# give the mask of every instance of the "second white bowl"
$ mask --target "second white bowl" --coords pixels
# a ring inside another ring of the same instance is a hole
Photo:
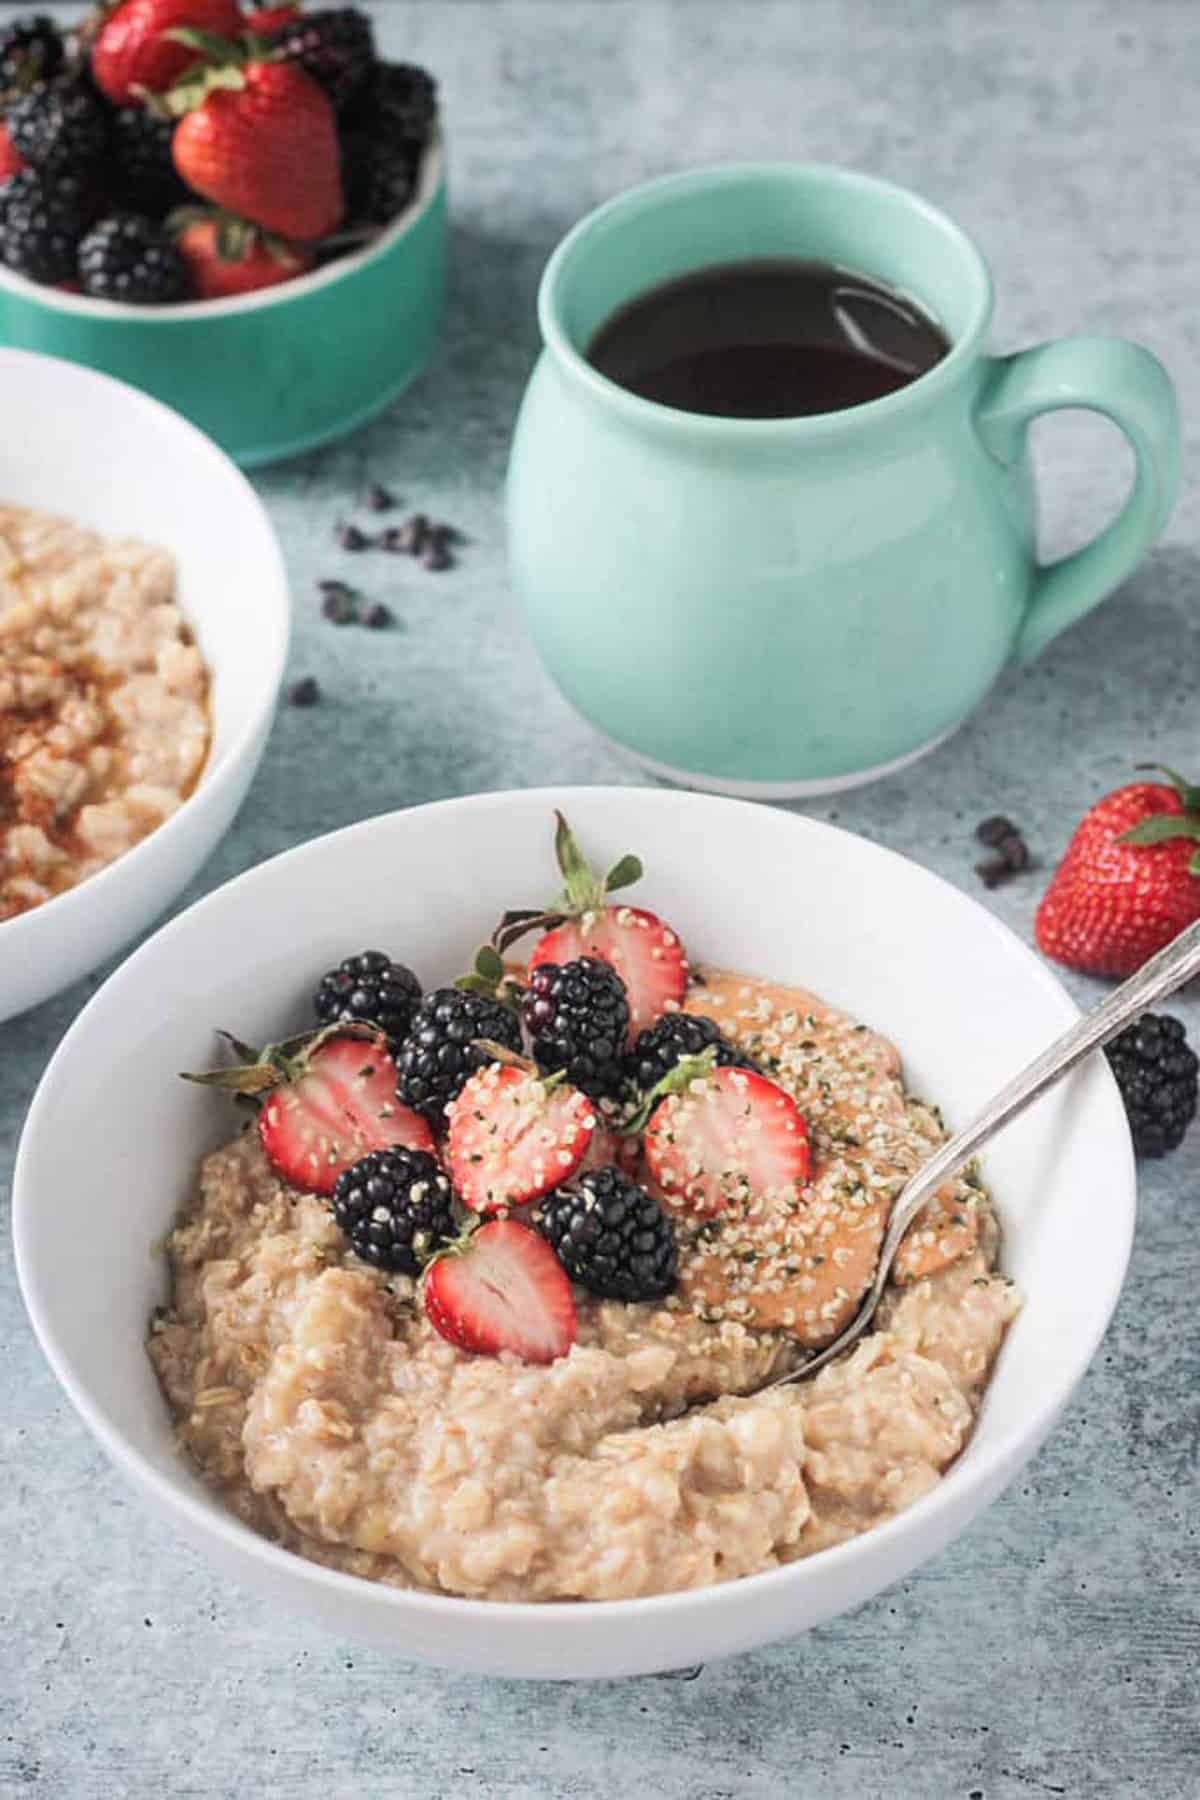
[[[0,1021],[36,1004],[91,970],[153,920],[185,886],[230,825],[257,768],[271,723],[288,648],[290,617],[286,578],[279,543],[259,499],[232,462],[196,428],[161,404],[122,383],[79,366],[32,353],[0,349],[4,428],[0,436],[0,502],[65,514],[113,537],[135,536],[168,549],[176,559],[178,599],[211,671],[212,743],[197,789],[178,811],[125,856],[71,890],[0,925]]]

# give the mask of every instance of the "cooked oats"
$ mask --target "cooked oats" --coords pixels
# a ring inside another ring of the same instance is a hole
[[[167,552],[139,542],[108,540],[80,524],[42,512],[0,505],[0,923],[72,887],[133,847],[181,804],[198,780],[209,746],[208,672],[175,601],[174,568]]]
[[[973,1172],[947,1185],[907,1243],[874,1332],[807,1385],[751,1396],[744,1392],[841,1328],[870,1280],[890,1198],[945,1133],[935,1113],[905,1093],[894,1048],[808,995],[709,969],[687,1006],[719,1016],[723,1030],[765,1061],[806,1112],[815,1156],[802,1205],[786,1194],[705,1220],[683,1235],[679,1291],[663,1304],[603,1302],[577,1290],[578,1344],[548,1367],[466,1354],[446,1343],[426,1322],[411,1281],[371,1270],[352,1256],[324,1204],[281,1183],[250,1132],[206,1159],[195,1198],[171,1238],[172,1304],[152,1322],[149,1349],[184,1446],[205,1477],[246,1523],[312,1560],[373,1580],[495,1600],[608,1600],[698,1587],[785,1564],[870,1528],[930,1491],[964,1448],[1017,1297],[996,1269],[997,1229],[988,1196]]]

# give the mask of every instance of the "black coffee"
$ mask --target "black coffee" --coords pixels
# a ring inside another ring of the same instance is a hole
[[[949,350],[948,340],[934,320],[911,301],[871,279],[824,263],[793,258],[714,265],[655,287],[618,310],[599,329],[587,350],[588,361],[615,382],[643,398],[685,411],[734,418],[785,418],[827,413],[857,406],[899,390],[935,365]]]

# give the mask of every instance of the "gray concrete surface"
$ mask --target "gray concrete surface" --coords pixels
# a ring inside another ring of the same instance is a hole
[[[943,1557],[891,1593],[800,1641],[706,1669],[697,1679],[557,1687],[482,1682],[430,1672],[323,1636],[226,1587],[127,1493],[63,1401],[27,1329],[7,1251],[0,1256],[0,1793],[93,1796],[482,1796],[592,1800],[651,1791],[669,1800],[820,1794],[827,1800],[1134,1796],[1181,1800],[1200,1791],[1197,1449],[1200,1444],[1200,1328],[1195,1305],[1200,1129],[1179,1155],[1144,1172],[1139,1240],[1119,1315],[1068,1416],[1023,1481]],[[454,178],[454,283],[445,360],[390,416],[344,445],[257,477],[286,549],[298,618],[292,674],[318,673],[327,693],[319,710],[282,712],[250,801],[187,899],[272,853],[370,812],[491,786],[638,779],[566,712],[544,681],[508,610],[499,501],[506,437],[535,347],[532,298],[541,262],[558,235],[588,206],[639,178],[692,163],[750,154],[827,158],[886,173],[942,201],[976,232],[993,260],[1001,292],[998,338],[1009,345],[1076,328],[1130,332],[1155,347],[1178,377],[1193,439],[1200,414],[1195,217],[1200,10],[1186,0],[1013,0],[1012,4],[672,3],[662,0],[427,0],[374,8],[388,50],[427,62],[442,80]],[[1038,856],[1053,861],[1081,808],[1146,757],[1200,768],[1197,715],[1200,506],[1190,488],[1156,554],[1127,590],[1025,673],[1008,676],[963,735],[906,776],[811,810],[898,848],[974,892],[972,824],[999,806],[1020,819]],[[424,577],[402,562],[353,560],[332,548],[332,525],[369,476],[465,528],[472,540],[455,574]],[[1055,551],[1087,534],[1119,496],[1126,468],[1113,432],[1094,421],[1059,420],[1044,431],[1047,545]],[[26,1107],[46,1058],[101,975],[0,1031],[0,1201]],[[321,623],[313,582],[338,572],[395,607],[404,625],[383,637]],[[987,901],[1026,935],[1043,878],[1034,874]]]

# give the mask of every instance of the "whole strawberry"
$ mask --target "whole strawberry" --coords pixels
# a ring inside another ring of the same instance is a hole
[[[284,243],[229,215],[202,216],[183,214],[175,244],[188,269],[191,291],[199,299],[216,299],[252,293],[293,279],[310,269],[313,257],[306,250]]]
[[[340,223],[344,208],[334,110],[322,88],[296,64],[258,60],[252,54],[247,61],[225,60],[195,87],[196,104],[179,120],[171,147],[176,170],[191,189],[223,208],[285,239],[312,241],[327,235]],[[179,101],[186,105],[190,97],[186,92]]]
[[[5,125],[0,120],[0,183],[6,181],[8,177],[23,170],[26,166],[22,159],[13,146]]]
[[[157,94],[169,88],[196,59],[196,50],[168,35],[181,28],[202,31],[223,39],[234,39],[244,29],[236,0],[124,0],[103,19],[91,49],[92,76],[97,86],[114,104],[125,105],[137,99],[141,89]]]
[[[1035,923],[1035,938],[1044,954],[1085,973],[1121,977],[1131,974],[1200,915],[1200,791],[1169,769],[1158,769],[1168,782],[1135,782],[1112,792],[1085,813],[1039,907]]]

